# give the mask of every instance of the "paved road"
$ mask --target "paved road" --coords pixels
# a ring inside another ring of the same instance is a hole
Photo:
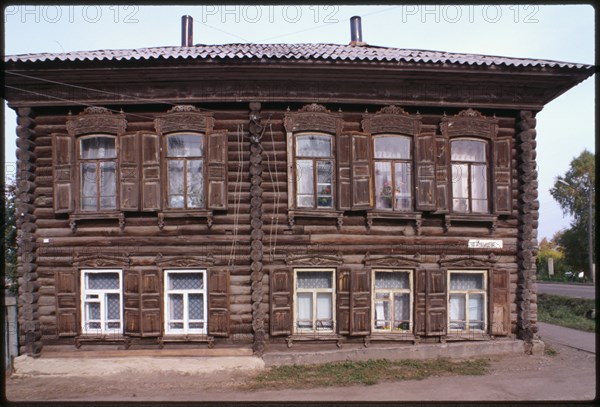
[[[538,334],[543,341],[552,345],[556,343],[568,346],[596,354],[596,337],[595,333],[586,332],[558,326],[546,323],[538,322],[539,330]]]
[[[539,293],[543,293],[567,296],[571,297],[584,298],[595,299],[595,287],[591,285],[577,285],[571,284],[549,283],[544,283],[538,282],[537,284]]]

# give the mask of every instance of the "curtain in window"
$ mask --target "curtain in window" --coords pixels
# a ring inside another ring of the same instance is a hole
[[[297,323],[299,328],[312,328],[312,301],[313,297],[312,293],[298,293],[297,298]]]
[[[483,274],[467,273],[452,273],[450,279],[450,290],[462,290],[483,289]]]
[[[410,297],[408,293],[395,293],[394,296],[394,320],[396,324],[395,328],[398,328],[397,323],[404,321],[408,321],[410,318]]]
[[[487,195],[487,184],[486,165],[471,165],[471,179],[472,201],[472,212],[488,212]]]
[[[486,145],[485,142],[473,140],[453,140],[451,146],[451,160],[454,161],[481,162],[486,162],[486,153],[485,149]]]
[[[115,137],[89,137],[80,139],[80,143],[81,159],[99,159],[116,158],[115,141]]]
[[[296,137],[296,155],[300,157],[331,157],[332,151],[331,136],[307,135],[301,135]]]
[[[168,178],[169,182],[168,191],[169,207],[174,208],[184,208],[184,174],[183,172],[184,160],[169,160],[168,165]]]
[[[317,293],[317,329],[321,328],[330,329],[332,328],[332,293]]]
[[[297,288],[302,289],[327,288],[332,288],[332,272],[297,272]]]
[[[392,137],[376,137],[374,140],[375,154],[375,158],[390,159],[410,159],[411,157],[410,138],[402,136]]]
[[[375,283],[375,289],[409,289],[409,276],[407,272],[376,272]]]
[[[114,162],[100,162],[100,209],[116,209],[116,166]]]
[[[97,168],[96,163],[81,163],[81,191],[82,195],[81,206],[82,210],[97,210]]]

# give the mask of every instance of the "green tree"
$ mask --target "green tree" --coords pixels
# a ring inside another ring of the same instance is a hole
[[[548,277],[548,259],[552,258],[554,261],[554,272],[555,276],[561,276],[565,271],[565,263],[564,254],[556,241],[560,235],[558,231],[551,240],[545,238],[540,242],[540,246],[536,260],[537,272],[539,276]]]
[[[16,185],[13,183],[5,186],[4,197],[4,251],[5,273],[5,283],[12,292],[16,294],[18,288],[17,259],[17,238],[16,215],[15,201],[16,197]]]
[[[557,239],[557,243],[563,248],[565,256],[565,262],[577,270],[583,270],[588,271],[588,222],[590,194],[592,205],[592,237],[595,232],[595,154],[585,150],[571,161],[569,170],[562,176],[556,177],[554,185],[550,190],[551,194],[561,207],[564,213],[573,216],[570,228],[563,231]],[[597,241],[592,252],[593,257],[597,251]]]

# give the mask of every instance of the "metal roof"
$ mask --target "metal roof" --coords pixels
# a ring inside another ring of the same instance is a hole
[[[5,62],[22,62],[20,63],[59,61],[116,61],[174,59],[201,59],[241,60],[252,59],[287,60],[305,60],[379,62],[393,63],[398,62],[436,64],[455,64],[477,66],[491,66],[522,67],[591,69],[590,65],[547,60],[495,56],[422,50],[403,49],[363,45],[315,44],[251,44],[196,45],[192,47],[171,46],[133,49],[80,51],[61,53],[36,53],[5,56]]]

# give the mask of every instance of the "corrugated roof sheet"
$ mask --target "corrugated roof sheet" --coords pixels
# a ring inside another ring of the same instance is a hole
[[[236,44],[206,45],[200,44],[193,47],[181,47],[177,46],[116,50],[81,51],[61,53],[36,53],[6,56],[5,62],[87,61],[102,61],[113,60],[117,61],[189,58],[198,59],[228,59],[233,60],[250,59],[299,60],[354,61],[423,63],[430,64],[444,63],[481,66],[502,65],[512,67],[536,67],[590,69],[590,65],[556,61],[446,52],[404,49],[370,46],[360,46],[329,44]]]

